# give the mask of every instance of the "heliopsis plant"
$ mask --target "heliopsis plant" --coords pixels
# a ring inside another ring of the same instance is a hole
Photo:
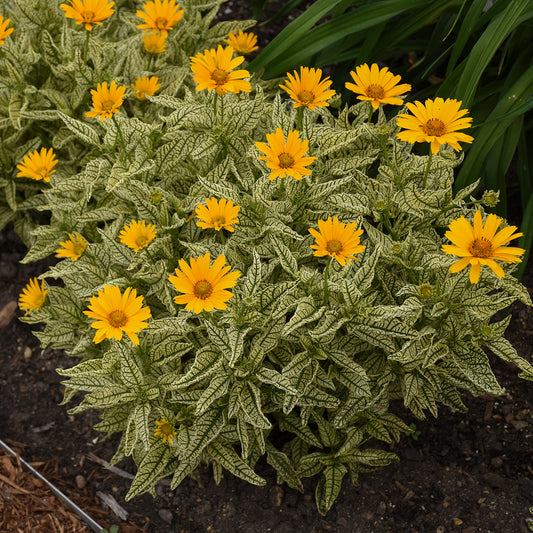
[[[251,92],[251,83],[243,79],[250,76],[249,72],[245,69],[233,70],[239,66],[245,59],[241,56],[233,57],[233,48],[229,46],[224,49],[220,44],[217,49],[210,49],[199,53],[195,56],[190,58],[191,62],[191,69],[194,75],[194,80],[197,85],[196,90],[199,91],[206,89],[210,91],[214,89],[218,95],[223,95],[227,93]]]
[[[206,198],[206,205],[200,204],[196,207],[195,213],[199,221],[195,224],[204,229],[212,228],[218,231],[225,229],[231,232],[235,232],[233,225],[239,222],[237,217],[240,207],[234,205],[232,201],[221,198],[219,202],[214,196],[212,199]]]
[[[27,285],[23,288],[22,292],[19,296],[19,308],[24,311],[26,311],[26,315],[34,311],[38,310],[44,305],[49,289],[45,289],[44,281],[43,279],[40,286],[37,277],[31,279]]]
[[[11,23],[10,19],[4,19],[3,15],[0,14],[0,45],[3,45],[5,41],[5,38],[11,34],[14,30],[14,27],[8,28],[8,25]]]
[[[460,256],[459,260],[449,267],[450,272],[455,273],[459,272],[470,265],[470,272],[469,276],[470,282],[474,284],[479,282],[482,265],[488,266],[500,279],[505,276],[504,270],[496,261],[501,261],[507,263],[517,263],[522,260],[518,257],[526,252],[522,248],[506,246],[510,241],[522,236],[522,233],[515,233],[517,226],[509,226],[497,231],[502,222],[501,218],[493,214],[489,214],[484,223],[481,212],[477,210],[474,215],[473,225],[463,216],[451,222],[445,236],[454,244],[448,245],[442,245],[442,249],[446,254]]]
[[[124,98],[125,96],[126,87],[117,85],[116,81],[112,81],[108,88],[107,82],[98,83],[97,89],[91,89],[92,102],[94,109],[85,113],[86,117],[98,117],[102,120],[113,117],[114,114],[118,114]]]
[[[135,82],[132,86],[134,93],[134,97],[142,101],[146,101],[148,96],[153,96],[162,85],[159,81],[158,77],[154,76],[149,77],[147,76],[139,76]]]
[[[120,233],[119,238],[120,242],[137,252],[147,247],[157,235],[156,226],[143,220],[142,221],[132,220],[129,224],[124,226]]]
[[[211,266],[211,255],[207,253],[203,256],[190,259],[190,265],[183,259],[178,260],[179,268],[175,268],[175,275],[169,276],[169,280],[176,290],[184,294],[173,297],[176,304],[186,304],[186,310],[193,311],[197,314],[203,311],[223,310],[227,308],[226,302],[231,299],[233,293],[227,289],[234,287],[242,272],[238,271],[229,272],[232,266],[226,265],[226,257],[221,254],[215,260]]]
[[[254,33],[248,32],[243,32],[242,30],[238,30],[235,32],[230,32],[227,39],[223,41],[228,44],[233,48],[236,53],[246,55],[251,53],[259,48],[257,45],[257,37]]]
[[[60,374],[65,376],[65,402],[82,397],[72,413],[96,408],[101,419],[94,429],[121,440],[111,465],[131,456],[139,468],[126,499],[151,491],[169,474],[172,488],[210,462],[217,482],[225,470],[257,486],[268,482],[255,472],[259,461],[272,466],[282,481],[301,491],[303,477],[318,476],[317,507],[323,515],[331,508],[346,476],[355,482],[361,474],[398,459],[385,444],[399,439],[409,427],[388,408],[391,400],[402,402],[409,417],[436,416],[442,405],[464,411],[462,392],[497,395],[503,392],[491,370],[487,352],[515,364],[525,379],[533,380],[533,369],[502,336],[508,320],[500,317],[515,298],[530,305],[530,296],[505,265],[524,255],[508,243],[519,234],[491,216],[475,213],[498,198],[473,199],[474,188],[454,191],[454,170],[462,159],[451,149],[431,157],[418,155],[397,138],[398,120],[381,112],[377,124],[365,119],[374,107],[366,101],[332,110],[326,104],[333,91],[318,69],[297,70],[281,88],[243,70],[233,47],[217,46],[229,32],[250,23],[210,25],[214,2],[187,2],[183,36],[169,39],[165,57],[153,57],[165,43],[164,30],[146,28],[143,44],[153,39],[155,49],[147,53],[129,27],[113,23],[91,43],[88,61],[74,61],[62,46],[76,29],[64,23],[65,40],[54,38],[55,47],[68,58],[68,76],[46,78],[36,101],[46,126],[26,118],[30,113],[12,106],[6,129],[19,125],[24,145],[1,145],[0,156],[8,162],[5,190],[10,209],[0,210],[0,219],[19,207],[23,215],[36,211],[44,222],[27,232],[33,242],[24,263],[56,254],[72,259],[56,263],[27,289],[25,323],[45,322],[36,333],[42,345],[66,349],[78,362]],[[13,178],[11,169],[57,126],[58,116],[62,125],[49,144],[60,154],[61,169],[39,197],[29,195],[40,186]],[[127,87],[141,76],[150,80],[153,74],[164,84],[146,106],[125,99]],[[35,47],[40,53],[21,55],[21,61],[44,62],[30,72],[63,73],[55,53]],[[116,81],[93,91],[92,116],[114,120],[93,123],[85,118],[89,91],[110,74]],[[452,270],[477,264],[489,266],[476,284]],[[145,3],[162,9],[160,28],[168,28],[175,3]],[[292,80],[301,84],[293,104],[285,97]],[[419,190],[423,168],[432,188]],[[182,59],[193,55],[190,73]],[[190,92],[193,74],[199,90]],[[447,237],[442,231],[453,219]]]
[[[26,177],[37,181],[42,180],[46,182],[50,182],[50,176],[57,171],[54,168],[58,162],[55,154],[52,148],[41,148],[41,150],[36,150],[26,155],[17,166],[19,170],[16,177]]]
[[[145,321],[151,317],[151,312],[149,308],[143,306],[144,296],[137,296],[137,290],[128,286],[122,295],[118,286],[107,285],[99,291],[97,296],[92,296],[88,308],[83,314],[97,321],[91,323],[91,327],[97,330],[92,341],[97,344],[106,339],[114,339],[120,342],[125,332],[134,345],[139,345],[138,333],[149,325]]]
[[[392,74],[387,67],[380,68],[375,62],[369,67],[366,63],[357,67],[355,72],[351,71],[350,73],[355,83],[346,82],[345,87],[358,95],[357,99],[365,101],[370,101],[374,110],[378,109],[380,104],[399,105],[403,105],[403,101],[399,96],[411,90],[411,84],[398,84],[401,80],[401,76]]]
[[[170,30],[180,21],[184,14],[184,11],[180,9],[180,4],[172,0],[150,0],[142,5],[144,11],[140,10],[136,10],[136,15],[145,22],[136,26],[140,29],[151,32],[159,32],[161,36],[166,38]]]
[[[60,242],[60,248],[56,249],[56,257],[63,258],[68,258],[74,261],[78,260],[86,250],[88,243],[79,233],[69,234],[67,240]]]
[[[177,434],[175,430],[171,423],[164,418],[160,420],[156,420],[156,430],[154,433],[155,436],[160,436],[163,442],[167,442],[172,445],[173,441],[173,437]]]
[[[280,84],[280,87],[286,91],[295,102],[294,107],[307,107],[312,110],[316,107],[322,107],[329,106],[327,100],[332,98],[335,94],[334,90],[328,89],[332,83],[329,77],[322,79],[322,70],[305,67],[300,67],[300,73],[296,72],[286,74],[290,81],[285,81],[286,85]]]
[[[65,17],[76,20],[76,24],[83,24],[86,30],[91,31],[94,24],[98,25],[102,25],[102,21],[110,17],[115,11],[113,8],[115,2],[106,0],[69,0],[70,4],[61,4],[60,7],[65,13]]]
[[[426,142],[430,143],[432,154],[438,154],[441,145],[449,144],[456,152],[462,149],[459,142],[472,143],[473,137],[458,131],[471,127],[472,118],[464,116],[468,113],[468,109],[460,109],[462,102],[454,99],[448,99],[436,98],[435,100],[429,99],[423,104],[417,101],[406,105],[412,114],[398,114],[397,125],[404,130],[397,134],[397,138],[412,144],[419,142]]]
[[[166,49],[166,37],[158,32],[145,32],[142,37],[145,50],[150,54],[155,55],[163,53]]]
[[[315,239],[316,243],[310,246],[315,250],[313,254],[318,257],[330,256],[335,259],[344,267],[347,261],[351,263],[352,259],[359,260],[355,255],[364,251],[366,246],[360,244],[360,238],[363,233],[362,229],[356,230],[357,226],[357,222],[344,223],[339,221],[337,217],[330,217],[326,220],[318,220],[319,231],[312,228],[308,230]]]
[[[260,142],[254,143],[258,150],[266,155],[257,157],[266,161],[266,165],[271,171],[269,177],[271,181],[278,177],[282,178],[290,176],[297,180],[301,180],[305,176],[309,176],[312,169],[306,168],[318,158],[310,156],[305,156],[309,148],[309,141],[300,139],[298,131],[294,130],[289,132],[286,139],[281,127],[274,133],[267,134],[267,144]]]

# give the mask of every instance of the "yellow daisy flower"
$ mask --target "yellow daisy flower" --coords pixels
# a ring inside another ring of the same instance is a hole
[[[172,445],[173,440],[173,436],[176,435],[176,431],[170,422],[169,422],[164,418],[160,421],[156,421],[157,428],[153,435],[158,436],[162,436],[163,442],[167,442]]]
[[[16,177],[25,177],[37,180],[43,180],[46,182],[50,182],[50,176],[57,171],[53,169],[57,163],[57,158],[52,149],[41,148],[40,152],[36,150],[26,155],[23,159],[17,166],[19,170]]]
[[[165,39],[168,35],[168,31],[173,29],[173,26],[179,22],[183,16],[184,11],[179,9],[181,5],[173,0],[151,0],[143,4],[144,11],[137,10],[135,15],[144,20],[144,23],[136,26],[140,29],[159,32]]]
[[[88,117],[99,117],[101,121],[105,118],[111,118],[114,113],[119,114],[119,108],[122,104],[125,96],[126,86],[118,86],[115,81],[112,81],[108,89],[107,82],[98,83],[96,90],[92,89],[91,91],[92,97],[92,102],[94,109],[84,114]]]
[[[473,226],[464,216],[452,221],[445,235],[453,244],[449,245],[442,245],[442,251],[450,255],[455,255],[461,258],[449,268],[450,272],[456,273],[471,265],[469,277],[471,283],[478,283],[480,276],[481,265],[487,265],[500,279],[505,276],[503,269],[496,261],[503,261],[509,263],[518,263],[522,260],[518,257],[526,252],[523,248],[505,246],[510,241],[523,235],[522,233],[514,233],[517,228],[516,226],[508,226],[497,232],[497,230],[503,219],[493,214],[489,214],[483,224],[481,211],[477,210],[474,216]]]
[[[197,206],[195,212],[200,221],[195,224],[204,229],[212,228],[218,231],[225,229],[231,232],[234,232],[232,225],[239,222],[237,216],[241,206],[234,206],[233,202],[222,198],[219,203],[214,196],[212,199],[206,198],[206,202],[207,206],[200,204]]]
[[[356,72],[351,71],[350,74],[356,84],[345,82],[345,87],[358,95],[357,99],[371,102],[373,108],[377,110],[380,104],[403,105],[403,101],[399,96],[411,90],[411,84],[404,84],[398,85],[401,79],[401,75],[394,75],[389,71],[388,67],[380,68],[375,62],[370,67],[366,64],[356,67]]]
[[[101,25],[103,20],[111,16],[114,12],[113,6],[116,2],[105,0],[69,0],[71,5],[63,4],[60,5],[61,9],[65,12],[65,17],[76,20],[76,24],[84,24],[86,30],[92,30],[92,24]]]
[[[273,170],[268,177],[271,181],[278,177],[283,178],[288,175],[300,181],[303,176],[307,176],[311,174],[311,170],[305,167],[313,163],[318,158],[309,156],[303,157],[308,150],[309,142],[307,139],[302,141],[299,137],[299,132],[295,130],[289,132],[286,140],[281,128],[278,128],[275,133],[267,134],[268,145],[261,142],[256,142],[255,145],[266,156],[259,156],[259,159],[266,161],[266,166]]]
[[[122,294],[117,286],[106,285],[103,290],[98,291],[98,296],[91,297],[88,311],[83,311],[86,316],[96,319],[90,326],[97,330],[93,340],[97,344],[106,338],[121,341],[124,332],[135,345],[139,345],[138,332],[149,325],[144,321],[151,317],[151,310],[147,307],[143,307],[144,296],[137,296],[136,289],[129,287]]]
[[[178,304],[186,304],[186,310],[192,310],[197,314],[204,310],[209,312],[215,309],[226,309],[226,303],[234,294],[226,289],[236,286],[236,279],[241,275],[241,271],[227,272],[232,268],[228,265],[224,266],[227,258],[221,254],[210,266],[210,254],[206,252],[204,256],[190,259],[190,267],[184,259],[179,260],[180,269],[176,268],[175,275],[170,275],[169,280],[178,292],[185,293],[175,297],[174,301]]]
[[[156,226],[152,224],[147,224],[144,220],[140,221],[132,220],[130,224],[124,226],[120,233],[119,238],[120,242],[137,252],[142,249],[147,247],[149,244],[157,235]]]
[[[323,70],[305,67],[300,67],[300,74],[294,70],[293,75],[287,73],[289,80],[285,85],[280,84],[280,87],[286,91],[295,102],[294,108],[305,106],[312,110],[316,107],[324,107],[330,105],[325,101],[335,96],[335,91],[327,88],[333,83],[328,76],[321,81],[322,71]]]
[[[38,280],[35,276],[29,282],[23,289],[21,294],[19,296],[19,307],[22,311],[26,310],[26,315],[41,308],[44,304],[49,289],[44,289],[44,279],[40,286]]]
[[[429,99],[423,104],[417,101],[405,104],[413,114],[399,114],[397,118],[397,125],[405,130],[397,134],[397,138],[412,144],[416,142],[426,142],[431,143],[431,150],[433,154],[437,154],[442,144],[449,144],[456,152],[462,149],[458,141],[471,143],[474,138],[458,131],[471,126],[472,118],[463,116],[469,113],[467,109],[459,110],[462,102],[454,99],[443,99],[438,97],[434,100]]]
[[[11,19],[4,19],[3,15],[0,14],[0,45],[3,45],[4,43],[5,38],[11,34],[14,30],[14,28],[10,28],[8,29],[7,27],[11,21],[9,20]]]
[[[251,83],[242,79],[250,76],[249,72],[243,69],[237,70],[233,70],[244,61],[244,56],[238,56],[233,59],[233,47],[229,47],[223,48],[220,44],[217,49],[206,50],[191,58],[191,69],[194,74],[194,80],[197,84],[196,91],[216,89],[217,94],[222,95],[228,93],[251,92]]]
[[[145,101],[147,100],[147,96],[153,96],[157,90],[161,87],[162,83],[159,83],[159,79],[155,76],[150,77],[142,76],[137,78],[136,82],[131,86],[134,90],[134,97],[140,100]]]
[[[248,32],[244,32],[239,30],[234,33],[229,33],[228,38],[223,41],[230,45],[237,53],[246,55],[258,49],[257,42],[257,37],[254,33]]]
[[[317,243],[310,246],[315,250],[314,255],[318,257],[329,256],[335,258],[343,267],[347,261],[351,263],[352,259],[359,260],[353,255],[360,253],[365,250],[366,246],[360,245],[360,237],[364,230],[356,230],[357,222],[345,223],[339,222],[337,217],[332,218],[330,216],[326,221],[322,220],[318,221],[319,231],[312,228],[308,230],[315,239]]]
[[[69,239],[65,241],[60,242],[61,248],[56,249],[56,257],[63,258],[69,258],[75,261],[77,261],[85,251],[87,247],[88,243],[78,232],[73,235],[69,234]]]
[[[158,32],[143,33],[143,42],[145,50],[149,53],[154,55],[159,54],[165,51],[166,47],[166,37]]]

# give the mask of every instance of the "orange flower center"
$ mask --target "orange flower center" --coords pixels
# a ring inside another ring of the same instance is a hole
[[[83,11],[81,15],[84,22],[86,23],[93,22],[95,18],[95,13],[92,11]]]
[[[294,163],[294,158],[289,154],[285,152],[283,152],[278,156],[280,169],[281,168],[287,168],[291,167]]]
[[[435,137],[442,136],[446,132],[446,128],[444,123],[439,119],[431,119],[426,122],[426,124],[422,125],[422,129],[425,134],[431,136],[437,136]]]
[[[228,80],[228,73],[225,71],[221,69],[215,69],[211,74],[211,78],[217,85],[221,85],[225,84]]]
[[[41,167],[35,171],[36,174],[44,178],[48,177],[48,173],[49,171],[47,166],[43,166]]]
[[[483,238],[479,239],[474,239],[470,245],[469,244],[468,250],[473,257],[484,258],[488,258],[492,256],[492,246],[491,242]]]
[[[154,22],[155,27],[159,30],[163,30],[167,28],[168,24],[168,21],[166,17],[157,17]]]
[[[366,91],[368,97],[375,99],[380,99],[384,98],[385,94],[384,90],[382,86],[378,84],[371,84],[367,87]]]
[[[298,94],[298,98],[302,104],[308,104],[310,103],[314,100],[315,96],[313,92],[304,90]]]
[[[326,245],[326,249],[329,253],[333,253],[334,254],[340,252],[342,249],[342,244],[340,241],[336,240],[329,240]]]
[[[116,310],[109,313],[108,321],[111,326],[115,328],[120,328],[126,325],[128,318],[125,313],[121,310]]]
[[[201,280],[196,282],[194,286],[193,291],[194,295],[198,298],[204,300],[210,297],[213,292],[213,287],[211,283],[206,280]]]
[[[102,111],[107,112],[111,111],[114,109],[115,105],[115,101],[111,99],[101,100],[101,105]]]
[[[136,238],[135,242],[138,247],[141,248],[145,248],[148,243],[148,238],[145,236],[144,235],[140,235],[140,236]]]
[[[217,226],[220,227],[226,224],[226,219],[224,215],[218,215],[214,217],[213,218],[213,224],[214,224],[216,228]]]
[[[78,243],[79,242],[74,242],[72,246],[72,251],[74,255],[78,256],[78,257],[82,255],[85,250],[84,246]]]
[[[172,435],[173,433],[173,427],[167,422],[159,426],[159,428],[158,428],[160,433],[168,437]]]

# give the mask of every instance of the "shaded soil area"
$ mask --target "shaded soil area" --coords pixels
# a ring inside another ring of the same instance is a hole
[[[138,531],[180,533],[213,532],[288,533],[292,532],[389,533],[461,532],[526,533],[533,517],[528,509],[533,506],[533,397],[531,383],[518,379],[516,368],[494,360],[495,373],[507,392],[503,397],[467,397],[468,415],[461,415],[443,407],[437,420],[417,421],[409,419],[420,433],[417,440],[407,436],[389,448],[400,456],[400,462],[376,472],[361,475],[359,487],[345,482],[336,506],[323,518],[316,510],[314,500],[315,479],[306,480],[304,495],[277,483],[267,464],[259,464],[258,473],[268,479],[267,487],[254,487],[225,473],[220,485],[216,486],[208,469],[201,471],[198,482],[188,479],[172,493],[166,480],[158,486],[158,500],[146,495],[124,503],[134,465],[125,459],[113,473],[100,464],[111,458],[118,443],[116,436],[102,442],[102,436],[90,428],[97,422],[97,413],[89,412],[71,416],[66,413],[67,407],[59,405],[63,388],[55,368],[72,366],[74,361],[60,351],[47,350],[42,354],[30,327],[13,318],[0,332],[0,438],[19,450],[27,462],[41,462],[40,471],[104,528],[120,523],[120,532],[131,533]],[[47,264],[22,265],[18,262],[25,253],[25,247],[10,229],[0,233],[0,310],[16,299],[29,277],[40,274]],[[511,309],[513,317],[507,336],[522,356],[531,359],[533,351],[533,309],[515,303]],[[523,282],[533,289],[533,276],[530,268]],[[18,530],[4,524],[0,532],[10,533]],[[8,505],[5,493],[0,492],[1,504]]]

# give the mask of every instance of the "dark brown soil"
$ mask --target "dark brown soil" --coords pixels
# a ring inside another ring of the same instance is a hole
[[[0,439],[22,444],[19,448],[25,460],[44,462],[43,473],[102,526],[121,523],[120,532],[148,531],[153,532],[279,533],[332,531],[341,533],[454,532],[527,533],[527,520],[533,519],[528,510],[533,504],[533,399],[531,383],[518,379],[516,368],[494,361],[495,372],[508,393],[502,397],[465,398],[470,413],[462,415],[443,407],[438,418],[422,422],[412,419],[420,433],[418,440],[408,437],[390,448],[401,457],[399,463],[376,472],[362,475],[358,488],[345,483],[337,503],[326,517],[321,517],[315,509],[313,490],[316,480],[306,480],[304,495],[277,484],[268,467],[260,466],[260,472],[270,483],[264,488],[253,487],[227,474],[217,487],[207,470],[201,473],[202,486],[188,479],[173,493],[164,482],[158,488],[159,499],[154,500],[148,495],[123,503],[130,482],[89,459],[91,453],[104,460],[111,459],[118,441],[114,438],[101,442],[99,434],[90,428],[98,419],[92,411],[69,417],[66,407],[58,405],[62,397],[62,387],[55,368],[72,366],[73,361],[60,351],[46,350],[42,355],[29,326],[15,319],[0,331]],[[0,233],[0,310],[17,297],[30,276],[41,274],[46,264],[22,265],[18,262],[25,252],[24,246],[10,229]],[[513,319],[507,335],[522,356],[531,359],[533,351],[533,309],[515,303],[512,309]],[[122,521],[102,502],[102,494],[111,495],[128,513],[127,521]],[[529,268],[524,279],[526,286],[533,288],[533,274]],[[124,471],[135,472],[130,460],[119,465]]]

